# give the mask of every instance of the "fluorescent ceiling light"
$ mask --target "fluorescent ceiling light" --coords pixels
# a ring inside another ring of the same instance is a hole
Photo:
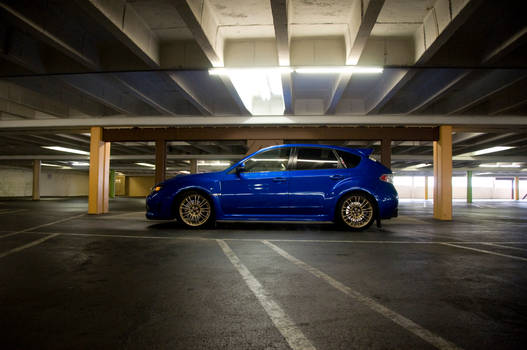
[[[62,167],[62,165],[53,164],[47,163],[41,163],[42,166],[53,167]]]
[[[244,105],[252,115],[283,115],[285,108],[283,94],[281,73],[292,71],[287,67],[271,68],[214,68],[209,70],[209,75],[224,75],[228,76]]]
[[[134,164],[146,167],[155,168],[155,165],[154,164],[146,163],[139,162]]]
[[[89,152],[84,151],[75,149],[58,146],[40,146],[43,148],[49,149],[61,152],[65,152],[70,153],[85,155],[89,155]]]
[[[462,155],[472,156],[476,156],[485,154],[498,152],[514,148],[516,147],[510,146],[497,146],[495,147],[494,147],[483,149],[476,151],[463,154]]]
[[[421,168],[430,166],[433,164],[427,163],[423,163],[419,164],[412,166],[416,168]]]
[[[520,168],[521,166],[521,164],[517,163],[508,163],[510,164],[504,163],[482,163],[484,164],[480,164],[479,167],[496,168]]]
[[[178,173],[185,174],[190,174],[190,171],[184,170],[180,171],[178,171]]]
[[[87,162],[80,162],[74,161],[70,163],[72,164],[70,165],[75,166],[88,166],[91,164]]]
[[[226,161],[208,161],[210,162],[204,161],[198,161],[198,166],[227,166],[231,165],[231,163]]]
[[[312,74],[320,74],[337,73],[360,74],[379,74],[383,72],[383,67],[372,67],[350,66],[329,66],[327,67],[301,67],[295,68],[295,73]]]

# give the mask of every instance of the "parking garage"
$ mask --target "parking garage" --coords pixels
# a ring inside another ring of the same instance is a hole
[[[446,0],[342,0],[320,1],[282,0],[143,0],[14,1],[0,0],[0,349],[65,348],[220,349],[398,349],[402,348],[479,349],[517,349],[524,347],[527,309],[525,266],[527,262],[527,106],[526,25],[520,1]],[[370,157],[392,170],[399,197],[399,215],[360,232],[350,232],[335,223],[222,221],[207,229],[189,230],[176,220],[153,221],[145,219],[145,198],[155,185],[171,178],[223,170],[257,150],[279,144],[331,145],[372,150]]]

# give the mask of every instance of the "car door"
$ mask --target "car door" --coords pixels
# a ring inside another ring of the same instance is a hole
[[[244,162],[245,168],[243,172],[237,173],[234,171],[225,175],[221,182],[221,193],[220,200],[222,209],[226,215],[267,215],[288,214],[289,200],[289,195],[288,168],[290,161],[291,147],[280,147],[258,153]]]
[[[294,152],[292,169],[289,173],[290,179],[289,192],[290,190],[290,210],[292,214],[303,215],[319,215],[324,214],[327,199],[334,196],[333,189],[338,182],[343,180],[350,176],[349,169],[344,168],[344,166],[334,150],[330,148],[306,147],[297,147]]]

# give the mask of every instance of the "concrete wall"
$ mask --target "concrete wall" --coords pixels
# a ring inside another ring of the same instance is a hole
[[[79,172],[71,170],[62,170],[48,169],[43,167],[41,172],[40,185],[41,196],[88,196],[88,172]],[[0,197],[19,197],[32,195],[32,169],[8,167],[2,167],[0,170]]]
[[[155,183],[155,178],[152,176],[131,176],[127,178],[126,183],[128,196],[133,197],[146,197],[150,192]]]
[[[491,177],[485,177],[473,176],[473,199],[485,199],[508,200],[512,199],[512,181],[508,180],[501,180]],[[424,176],[396,176],[394,179],[394,184],[399,194],[399,197],[403,199],[424,199],[424,185],[425,183]],[[466,177],[453,177],[452,181],[453,199],[466,199]],[[434,180],[432,176],[428,177],[428,193],[429,199],[433,199],[433,192]],[[527,180],[521,178],[520,183],[520,199],[524,196],[527,191]]]

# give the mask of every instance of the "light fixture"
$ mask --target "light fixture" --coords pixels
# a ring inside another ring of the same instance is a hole
[[[298,67],[293,70],[297,73],[306,74],[327,74],[334,73],[363,74],[379,74],[383,72],[383,68],[381,67],[352,66],[328,66],[326,67]]]
[[[419,164],[412,166],[416,168],[421,168],[430,166],[433,164],[427,163],[423,163]]]
[[[53,167],[62,167],[62,165],[53,164],[49,163],[41,163],[42,166]]]
[[[199,166],[227,166],[231,165],[231,163],[226,161],[198,161],[197,164]]]
[[[244,105],[252,115],[283,115],[285,109],[285,105],[283,95],[281,73],[291,72],[291,68],[287,67],[271,67],[269,68],[214,68],[209,70],[210,75],[228,76]]]
[[[483,163],[479,165],[479,167],[488,168],[520,168],[521,166],[521,164],[517,163],[501,163],[497,162],[499,163]]]
[[[183,174],[190,174],[190,171],[184,170],[180,170],[182,171],[178,171],[178,173]]]
[[[91,164],[87,162],[80,162],[74,161],[70,163],[73,166],[88,166]]]
[[[498,152],[515,148],[514,146],[498,146],[494,147],[483,149],[477,151],[464,153],[459,155],[460,156],[477,156],[485,154]]]
[[[138,162],[134,164],[146,167],[155,168],[155,165],[154,164],[146,163]]]
[[[43,148],[57,151],[84,155],[89,155],[90,153],[85,151],[69,148],[58,146],[40,146]]]

